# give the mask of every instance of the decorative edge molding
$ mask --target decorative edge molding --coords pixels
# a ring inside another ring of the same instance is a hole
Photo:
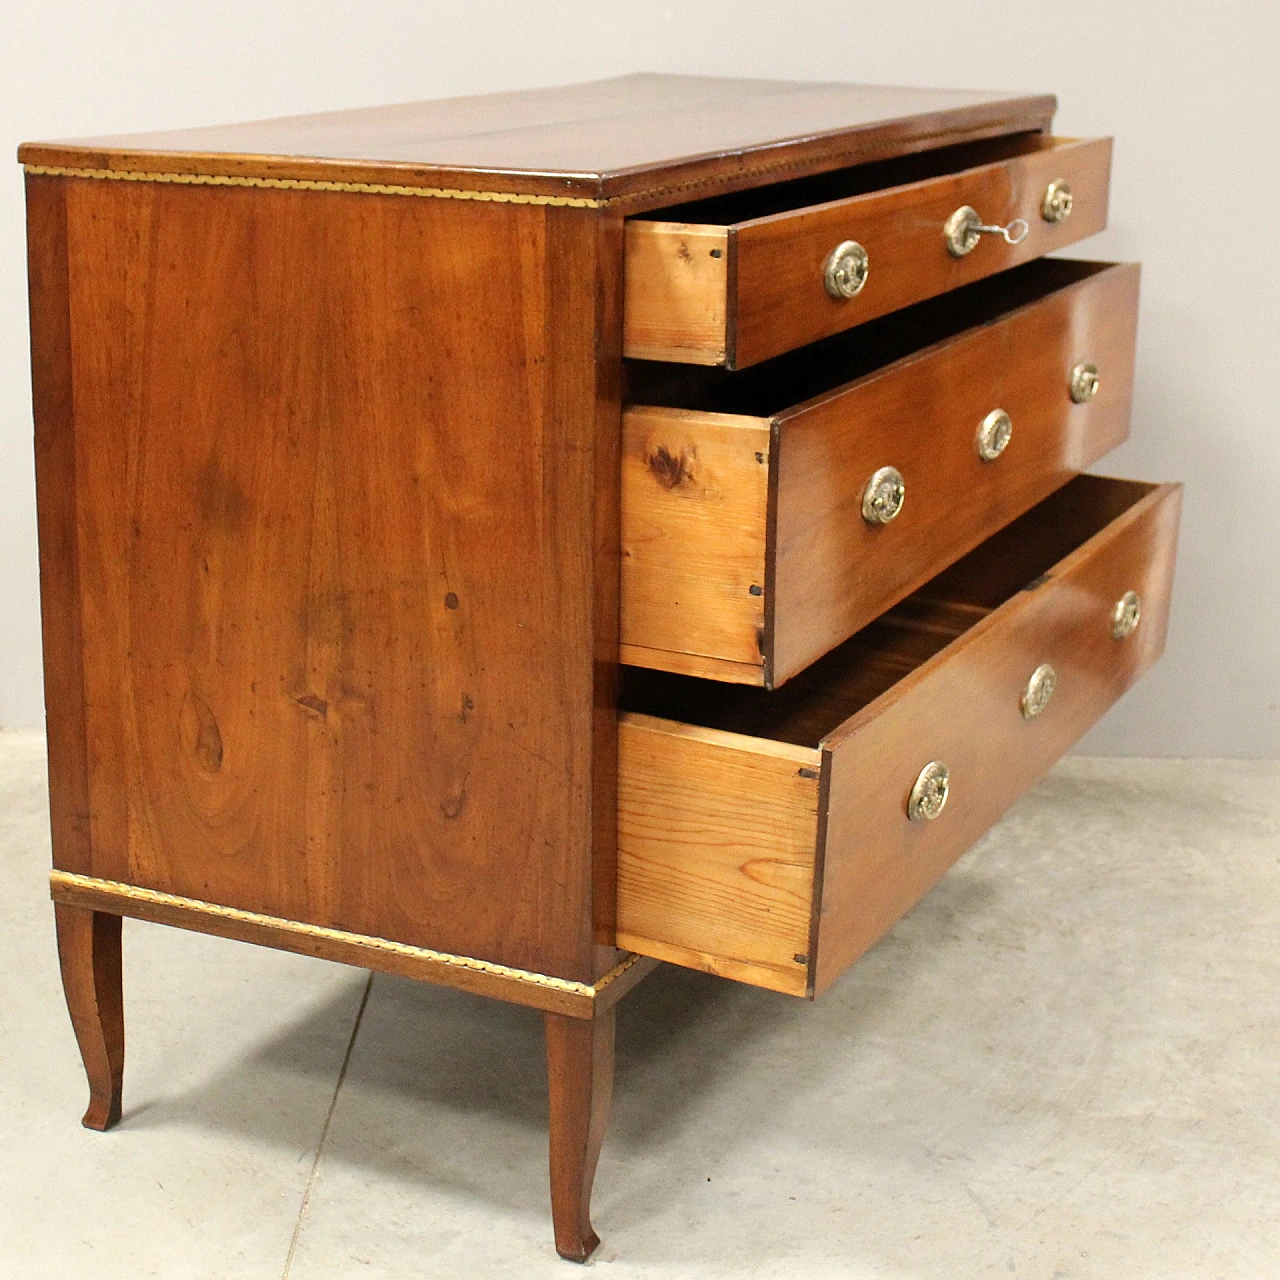
[[[276,917],[81,874],[55,870],[50,875],[51,896],[57,901],[60,889],[83,889],[124,899],[130,902],[183,909],[187,911],[404,956],[485,973],[496,977],[581,996],[593,1000],[608,986],[642,958],[637,954],[630,954],[593,984],[560,978],[473,958],[317,925]]]
[[[308,190],[469,200],[473,201],[589,208],[603,207],[607,201],[587,197],[559,196],[384,184],[302,179],[79,168],[33,164],[24,164],[26,174],[112,181],[164,183],[182,185],[242,187],[293,190]]]

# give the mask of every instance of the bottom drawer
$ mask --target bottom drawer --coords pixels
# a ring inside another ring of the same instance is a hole
[[[918,900],[956,859],[1156,660],[1163,651],[1182,489],[1084,475],[1078,477],[776,692],[638,669],[626,669],[619,732],[617,944],[626,949],[788,993],[811,996],[823,990]]]

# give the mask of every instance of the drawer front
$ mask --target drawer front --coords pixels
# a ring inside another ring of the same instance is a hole
[[[901,677],[810,746],[777,741],[759,731],[730,732],[627,711],[620,720],[617,942],[628,949],[792,994],[817,994],[878,939],[1011,804],[1158,658],[1164,646],[1181,495],[1179,485],[1154,488],[1084,476],[1047,503],[1049,524],[1016,523],[988,545],[985,585],[966,583],[972,556],[915,595],[877,625],[885,653],[871,658]],[[1014,582],[1041,539],[1063,539],[1083,506],[1102,514],[1103,527],[1023,590]],[[943,761],[950,777],[946,804],[933,820],[909,818],[909,797],[917,776],[932,761]],[[1023,713],[1031,674],[1047,663],[1057,675],[1051,699],[1032,718]],[[1141,598],[1140,619],[1131,634],[1118,638],[1113,627],[1116,604],[1131,590]],[[937,640],[915,666],[906,658],[917,641],[939,631],[958,635],[947,644]],[[741,690],[758,710],[784,696]],[[967,610],[981,619],[966,628],[955,619]],[[805,694],[803,708],[823,701],[819,690]],[[983,590],[993,594],[989,612],[982,604]]]
[[[826,745],[830,780],[814,988],[819,993],[892,926],[943,874],[1159,657],[1164,648],[1181,494],[1179,487],[1161,487],[1033,589],[1022,592],[830,737]],[[910,821],[906,798],[920,771],[934,759],[944,762],[951,778],[948,799],[937,819]],[[1025,719],[1021,702],[1033,673],[1045,663],[1057,674],[1053,696],[1040,715]],[[1143,610],[1137,629],[1124,640],[1113,636],[1113,612],[1128,591],[1138,592]]]
[[[622,660],[632,664],[776,688],[1123,440],[1130,422],[1139,268],[1120,264],[1097,270],[987,324],[960,334],[770,420],[651,407],[632,407],[624,417],[622,496]],[[902,510],[889,524],[872,525],[863,517],[862,496],[872,474],[886,465],[898,469],[906,485]],[[976,439],[986,417],[1004,409],[1013,427],[1006,448],[991,461],[980,457]],[[1096,394],[1084,404],[1072,400],[1071,371],[1085,361],[1100,370]],[[1088,264],[1060,264],[1078,275]]]
[[[1053,251],[1101,231],[1107,225],[1111,140],[1040,139],[1024,154],[950,174],[725,226],[635,221],[628,224],[623,352],[630,357],[742,368]],[[854,297],[834,298],[827,290],[825,265],[836,246],[852,239],[867,255],[866,282]],[[969,252],[957,257],[948,246],[947,221],[966,205],[976,211],[984,225],[1008,227],[1020,218],[1028,228],[1020,242],[1012,245],[996,234],[982,234]],[[1048,221],[1043,211],[1050,184],[1065,182],[1072,192],[1071,212],[1060,221]]]
[[[772,582],[771,685],[781,684],[1123,441],[1128,434],[1131,411],[1140,268],[1122,263],[1010,316],[855,385],[849,392],[782,420],[777,455],[775,566]],[[862,496],[872,474],[886,465],[900,471],[906,488],[901,512],[887,525],[870,525],[862,514]],[[1013,428],[1007,445],[995,459],[983,460],[976,445],[984,419],[1004,409]],[[1084,362],[1096,366],[1100,375],[1093,399],[1081,404],[1071,399],[1071,371]]]

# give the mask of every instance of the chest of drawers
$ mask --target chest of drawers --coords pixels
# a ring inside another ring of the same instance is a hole
[[[1181,491],[1082,473],[1129,431],[1138,268],[1044,257],[1105,225],[1110,143],[1052,137],[1053,98],[643,75],[595,84],[167,134],[26,145],[34,394],[56,919],[66,996],[91,1085],[90,1128],[120,1120],[124,1047],[119,920],[134,916],[437,982],[543,1010],[549,1074],[552,1207],[557,1249],[580,1261],[596,1246],[588,1205],[610,1099],[616,1002],[663,959],[798,996],[819,996],[1162,652]]]

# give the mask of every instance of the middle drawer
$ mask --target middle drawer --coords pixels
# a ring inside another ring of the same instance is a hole
[[[778,687],[1125,439],[1129,424],[1139,277],[1137,265],[1039,260],[738,373],[633,361],[623,426],[621,661],[629,664],[770,688]]]

